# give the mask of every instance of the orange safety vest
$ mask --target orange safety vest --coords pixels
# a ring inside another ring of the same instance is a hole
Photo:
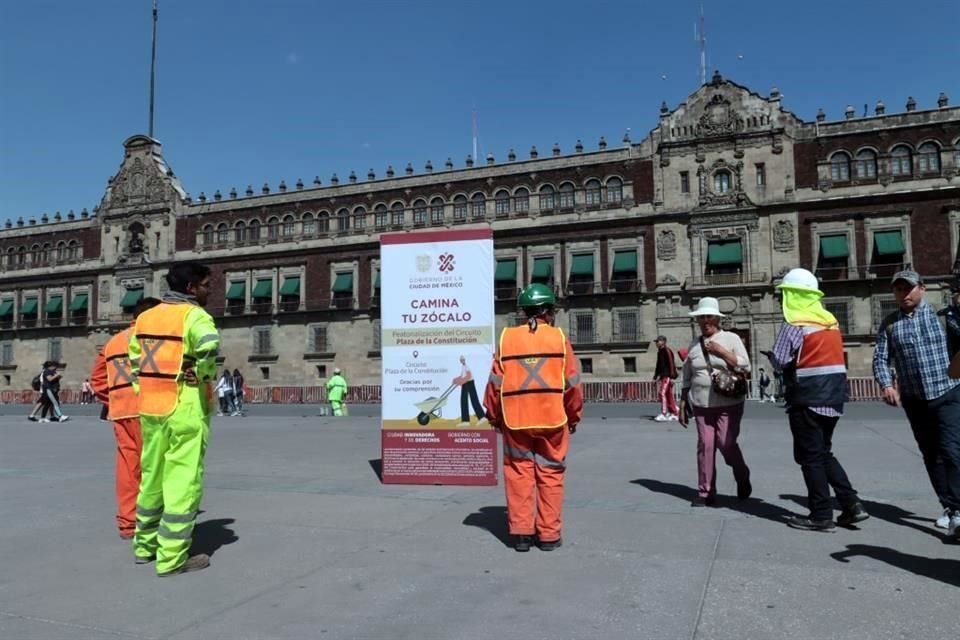
[[[173,413],[176,408],[179,389],[179,382],[184,363],[183,343],[186,317],[195,307],[189,304],[161,304],[142,313],[136,320],[135,333],[141,348],[138,379],[140,391],[140,415],[164,417]]]
[[[103,349],[103,356],[106,364],[108,399],[108,418],[113,421],[135,417],[139,417],[139,405],[138,398],[134,384],[135,378],[133,374],[128,354],[131,329],[129,328],[110,338]]]
[[[513,430],[562,427],[568,422],[563,402],[563,396],[566,384],[566,339],[563,331],[547,324],[540,324],[534,332],[527,326],[505,328],[501,334],[498,359],[503,373],[503,382],[499,392],[505,427]]]
[[[815,326],[805,326],[803,330],[804,337],[788,387],[787,398],[791,403],[801,406],[831,406],[845,404],[848,394],[842,334],[835,328],[826,328]]]

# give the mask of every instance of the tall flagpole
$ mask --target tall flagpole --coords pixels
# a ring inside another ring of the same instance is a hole
[[[149,111],[149,121],[148,134],[151,139],[154,135],[154,116],[155,94],[155,78],[156,56],[157,26],[158,13],[157,0],[153,0],[152,25],[152,46],[151,57],[150,80]]]

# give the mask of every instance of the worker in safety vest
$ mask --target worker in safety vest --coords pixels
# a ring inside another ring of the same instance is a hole
[[[563,488],[570,434],[574,433],[582,415],[583,401],[578,362],[569,341],[561,329],[553,327],[555,297],[550,287],[533,283],[521,292],[518,301],[529,321],[523,326],[506,328],[501,335],[485,394],[486,418],[503,435],[504,455],[504,475],[509,531],[514,537],[514,548],[520,552],[529,551],[534,541],[545,552],[561,546]]]
[[[116,520],[121,538],[130,539],[134,536],[136,503],[141,477],[140,463],[142,444],[138,397],[133,385],[134,379],[128,355],[130,338],[133,329],[132,325],[128,328],[113,336],[105,345],[96,358],[90,377],[92,389],[97,399],[105,405],[107,419],[113,422],[117,449],[115,468],[117,509]],[[143,312],[161,303],[157,298],[142,298],[134,308],[134,320]]]
[[[327,396],[332,408],[333,415],[339,417],[345,415],[345,407],[344,400],[348,390],[347,382],[342,373],[340,368],[335,368],[333,372],[334,375],[329,379],[326,385]]]
[[[187,557],[202,494],[203,460],[210,428],[210,418],[217,406],[212,390],[220,338],[212,318],[204,309],[209,294],[210,269],[194,262],[172,266],[166,277],[169,288],[161,304],[143,313],[137,319],[129,342],[129,355],[138,390],[143,449],[141,460],[142,476],[137,500],[134,551],[136,563],[144,564],[155,559],[157,575],[168,576],[202,569],[209,566],[209,558],[205,553]]]

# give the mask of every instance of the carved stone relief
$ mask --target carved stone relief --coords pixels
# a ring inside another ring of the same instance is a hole
[[[779,220],[774,227],[774,246],[777,251],[786,252],[792,250],[794,243],[794,232],[793,223],[788,220]]]
[[[660,232],[657,239],[657,252],[659,260],[670,261],[676,257],[677,245],[676,235],[674,231],[668,229]]]
[[[110,301],[110,280],[101,281],[99,288],[99,301],[105,303]]]

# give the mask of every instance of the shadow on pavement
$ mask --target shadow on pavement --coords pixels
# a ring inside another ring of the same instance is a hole
[[[232,544],[239,539],[232,529],[227,526],[234,523],[236,519],[228,518],[226,519],[217,519],[198,522],[194,528],[190,554],[193,555],[203,553],[211,556],[222,546]]]
[[[465,518],[462,524],[476,527],[487,530],[503,543],[506,547],[512,547],[512,542],[507,523],[507,519],[506,508],[502,506],[490,506],[486,507],[481,507],[478,512],[472,513]]]
[[[960,561],[956,560],[940,558],[928,558],[900,552],[889,548],[870,545],[854,544],[847,546],[847,550],[830,554],[832,558],[840,562],[848,563],[850,557],[857,556],[870,557],[914,574],[936,580],[955,587],[960,587]]]
[[[377,476],[381,483],[383,482],[383,466],[382,459],[372,459],[368,461],[371,468]]]
[[[783,508],[756,498],[740,500],[733,496],[718,495],[716,504],[714,508],[726,508],[752,516],[769,520],[779,523],[784,523],[787,517],[795,514]],[[688,486],[651,479],[640,478],[629,482],[640,485],[654,492],[673,496],[689,504],[697,495],[696,489]]]
[[[903,526],[926,534],[942,540],[946,543],[948,542],[945,532],[941,533],[929,526],[924,526],[918,522],[930,522],[933,518],[924,518],[894,505],[861,499],[861,502],[868,513],[873,517],[899,526]],[[805,506],[808,498],[802,496],[790,494],[781,494],[781,499],[792,501]],[[840,509],[839,505],[834,498],[834,509]]]

